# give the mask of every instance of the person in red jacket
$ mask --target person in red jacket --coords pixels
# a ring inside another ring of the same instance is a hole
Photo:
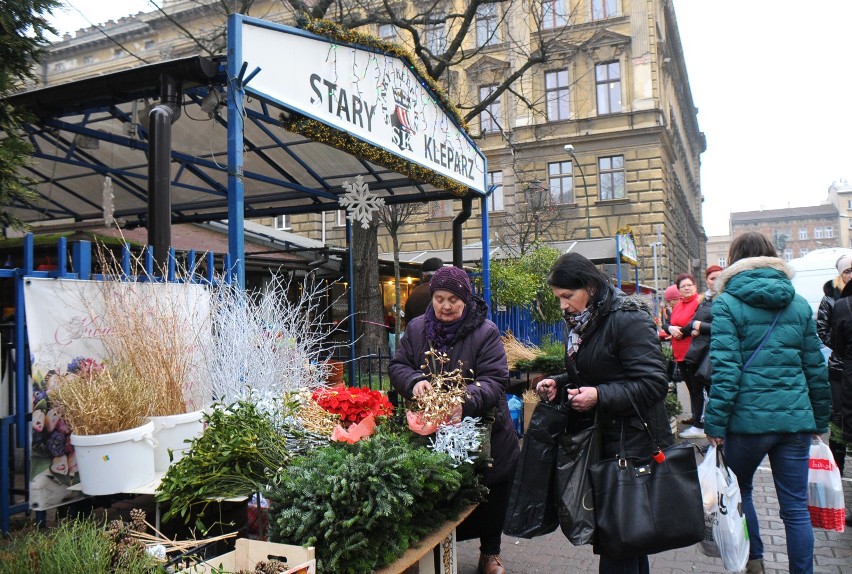
[[[689,392],[692,417],[692,426],[677,435],[681,438],[704,438],[705,436],[701,419],[704,408],[704,390],[702,385],[694,380],[691,369],[683,362],[692,341],[692,322],[700,300],[698,296],[697,287],[693,276],[687,273],[680,274],[675,282],[681,295],[681,299],[673,309],[667,331],[671,336],[672,352],[680,373],[687,386]]]

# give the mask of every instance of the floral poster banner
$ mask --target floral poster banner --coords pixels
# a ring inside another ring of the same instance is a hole
[[[30,482],[30,506],[37,510],[46,510],[78,498],[79,492],[68,488],[80,482],[73,446],[70,442],[71,431],[58,410],[51,404],[50,391],[58,387],[68,376],[84,376],[92,370],[101,368],[106,354],[103,342],[110,332],[103,320],[104,298],[110,296],[111,289],[123,289],[122,295],[139,298],[140,303],[155,296],[159,303],[166,302],[168,312],[176,314],[185,326],[187,333],[209,333],[210,302],[208,289],[204,285],[160,283],[129,283],[31,278],[25,282],[24,298],[31,363],[32,412]],[[189,403],[203,404],[205,397],[186,397]],[[203,369],[199,360],[198,367],[190,377],[203,377]],[[144,345],[144,334],[140,333],[140,345]]]

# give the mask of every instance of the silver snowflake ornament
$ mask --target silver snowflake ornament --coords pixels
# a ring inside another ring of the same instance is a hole
[[[371,192],[361,176],[356,177],[355,183],[343,182],[343,188],[348,191],[339,200],[339,204],[345,208],[347,212],[347,219],[353,222],[360,221],[362,229],[368,229],[373,216],[373,212],[380,210],[385,204],[384,199]]]

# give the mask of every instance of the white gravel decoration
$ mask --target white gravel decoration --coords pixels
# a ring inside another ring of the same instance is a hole
[[[482,428],[478,426],[480,418],[465,417],[460,423],[444,425],[437,429],[434,440],[430,438],[430,447],[436,452],[443,452],[449,455],[457,466],[463,463],[473,463],[477,457],[481,446],[481,440]]]

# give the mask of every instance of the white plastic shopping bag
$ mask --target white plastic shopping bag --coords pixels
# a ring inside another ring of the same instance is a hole
[[[712,444],[699,468],[699,477],[705,509],[705,539],[698,544],[699,551],[708,556],[722,558],[725,569],[734,572],[743,571],[748,560],[750,545],[747,528],[743,511],[740,492],[736,476],[725,466],[721,452]]]
[[[732,572],[740,572],[745,569],[749,557],[750,543],[746,521],[744,514],[740,490],[737,478],[721,459],[717,468],[720,475],[720,483],[719,502],[713,525],[713,537],[718,546],[725,569]]]
[[[818,436],[812,442],[810,450],[808,481],[808,507],[813,527],[844,532],[845,526],[845,509],[843,489],[840,473],[830,449]]]
[[[718,505],[717,494],[718,496],[717,467],[716,461],[717,457],[716,445],[710,444],[702,462],[697,468],[705,515],[710,515],[715,511]]]
[[[698,473],[705,516],[705,535],[703,540],[698,543],[698,549],[704,555],[712,557],[720,557],[720,552],[717,544],[713,536],[713,525],[715,521],[715,513],[718,508],[718,499],[721,475],[718,471],[717,464],[717,447],[711,444],[708,448],[703,461],[698,467]]]

